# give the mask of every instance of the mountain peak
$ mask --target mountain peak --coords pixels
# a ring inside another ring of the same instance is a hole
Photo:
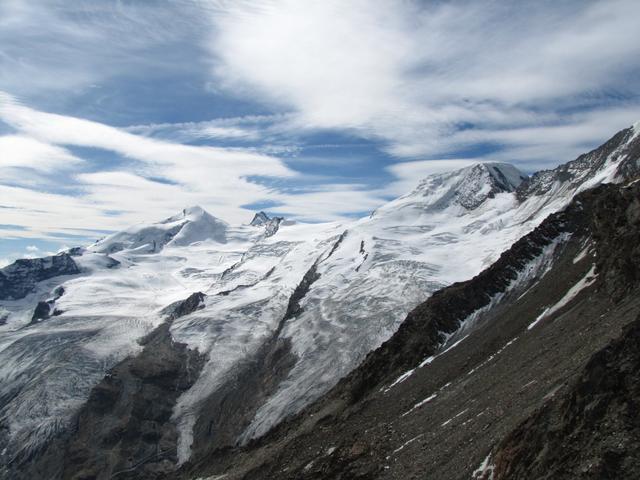
[[[254,217],[250,223],[251,226],[264,227],[265,231],[265,236],[269,237],[277,233],[281,223],[284,219],[283,217],[269,217],[264,211],[260,211],[254,215]]]
[[[186,216],[201,216],[208,213],[203,209],[203,208],[197,205],[189,207],[183,209],[183,214]]]
[[[485,162],[483,163],[476,163],[455,171],[430,175],[422,180],[416,189],[407,196],[412,197],[420,197],[423,205],[429,209],[440,210],[456,204],[461,206],[468,210],[474,210],[488,198],[492,198],[498,193],[514,191],[527,177],[514,166],[507,163]]]
[[[206,211],[206,210],[199,206],[195,205],[195,206],[186,207],[179,212],[174,215],[163,220],[159,223],[165,224],[177,222],[186,220],[189,221],[196,221],[204,217],[208,217],[215,218]]]
[[[127,249],[141,249],[147,253],[154,253],[160,251],[165,245],[184,246],[197,242],[211,240],[220,243],[226,243],[226,237],[227,223],[211,215],[199,206],[191,206],[170,217],[155,223],[138,225],[113,234],[103,239],[93,246],[94,251],[112,253]]]
[[[250,223],[251,226],[261,226],[267,223],[270,219],[270,218],[264,211],[260,211],[254,215],[254,217]]]

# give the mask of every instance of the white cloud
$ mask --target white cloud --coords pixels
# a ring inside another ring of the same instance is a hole
[[[306,128],[351,129],[362,135],[386,139],[390,153],[402,157],[439,156],[453,148],[449,138],[460,130],[460,125],[472,125],[471,133],[496,138],[514,128],[545,134],[556,125],[560,134],[571,126],[562,110],[588,106],[598,117],[606,133],[625,126],[611,117],[606,98],[598,101],[598,95],[634,93],[640,86],[637,75],[640,68],[640,36],[636,20],[640,15],[640,3],[630,0],[599,2],[537,2],[524,5],[501,2],[398,2],[382,0],[303,2],[292,0],[275,0],[266,2],[214,2],[210,15],[215,31],[207,43],[213,59],[212,72],[219,86],[234,94],[249,95],[293,111],[295,117],[288,124]],[[541,161],[535,148],[512,153],[531,154],[536,158],[521,158],[523,162]],[[559,141],[555,151],[548,151],[547,160],[569,150]],[[507,150],[522,145],[507,141]],[[526,146],[536,143],[527,137]],[[638,101],[631,101],[637,111]]]
[[[214,66],[215,75],[234,91],[243,85],[248,93],[256,92],[282,104],[296,107],[301,115],[298,122],[302,125],[311,124],[315,127],[357,127],[370,120],[372,114],[384,114],[396,104],[393,92],[401,86],[397,73],[406,62],[410,47],[410,39],[403,35],[399,17],[363,1],[339,2],[330,0],[325,2],[295,2],[227,3],[224,11],[215,10],[213,16],[216,26],[216,33],[210,44],[217,61]],[[380,28],[383,23],[389,27]]]
[[[65,0],[50,0],[43,2],[35,2],[16,0],[3,0],[0,4],[0,43],[2,50],[0,57],[0,88],[16,94],[42,98],[59,92],[76,93],[90,88],[113,77],[152,73],[157,76],[171,71],[196,71],[200,66],[193,60],[194,51],[185,52],[205,27],[200,19],[198,3],[188,1],[160,6],[145,2],[96,1],[69,2]]]
[[[0,94],[0,119],[40,145],[52,144],[82,146],[109,150],[135,161],[128,167],[134,170],[120,186],[133,190],[153,187],[154,191],[166,191],[167,185],[142,179],[143,176],[166,179],[179,186],[178,190],[206,199],[206,204],[225,210],[223,214],[232,215],[237,214],[240,205],[263,199],[268,192],[266,188],[247,180],[249,176],[292,177],[296,174],[278,158],[246,150],[186,145],[139,136],[101,123],[38,111],[22,105],[7,94]],[[77,179],[88,184],[87,190],[89,197],[105,203],[96,196],[104,191],[91,186],[105,185],[86,181],[95,177],[78,175]],[[122,175],[117,181],[123,181]],[[175,195],[171,199],[177,201]]]
[[[28,168],[44,172],[50,172],[57,169],[65,169],[72,168],[83,161],[76,157],[66,150],[62,148],[52,145],[24,135],[6,135],[0,137],[0,168],[19,167]]]
[[[337,220],[354,213],[373,209],[381,203],[381,197],[359,185],[332,184],[301,188],[289,192],[250,181],[249,177],[295,178],[298,174],[277,158],[250,150],[187,145],[140,136],[117,128],[87,120],[43,112],[24,106],[7,94],[0,94],[0,119],[19,132],[15,137],[39,148],[30,160],[36,165],[50,152],[59,152],[61,161],[69,153],[60,146],[81,146],[109,150],[132,160],[118,170],[105,170],[110,165],[103,165],[101,170],[71,174],[78,194],[69,195],[0,184],[3,212],[3,222],[23,228],[2,230],[5,238],[34,238],[55,239],[60,234],[89,236],[98,235],[100,230],[114,230],[136,223],[157,220],[189,205],[200,205],[222,218],[235,222],[248,221],[251,215],[242,205],[268,200],[278,205],[276,209],[301,220]]]

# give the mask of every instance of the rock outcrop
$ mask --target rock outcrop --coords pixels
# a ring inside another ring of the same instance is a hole
[[[263,227],[265,232],[265,236],[268,237],[275,235],[284,219],[283,217],[269,217],[265,212],[261,211],[254,215],[254,217],[250,223],[251,226],[259,227]]]
[[[28,259],[21,259],[17,260],[12,264],[0,270],[0,300],[14,300],[23,298],[31,292],[38,282],[59,276],[79,274],[80,270],[70,254],[64,253],[56,255],[42,258]]]

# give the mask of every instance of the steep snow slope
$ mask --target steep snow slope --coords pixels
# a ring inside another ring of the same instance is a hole
[[[184,462],[195,447],[196,451],[258,436],[326,391],[376,347],[392,335],[408,311],[440,287],[473,276],[489,264],[514,241],[537,226],[547,214],[564,206],[576,192],[602,181],[615,180],[618,168],[629,166],[631,149],[637,148],[637,130],[628,129],[615,137],[610,143],[565,167],[532,177],[519,187],[523,176],[513,167],[502,164],[480,164],[455,172],[428,177],[414,191],[378,209],[373,215],[350,224],[289,225],[282,221],[274,235],[259,226],[231,226],[194,207],[164,221],[114,234],[74,256],[80,272],[70,277],[42,280],[21,301],[1,300],[6,325],[0,326],[0,416],[4,429],[0,429],[0,450],[5,461],[23,458],[46,443],[51,434],[64,430],[95,384],[119,361],[142,350],[137,341],[164,321],[161,309],[198,291],[206,293],[202,308],[171,323],[172,338],[207,356],[202,372],[191,388],[179,398],[172,419],[179,426],[178,457]],[[36,302],[51,298],[53,290],[62,284],[65,293],[54,302],[61,314],[29,326]],[[272,346],[291,360],[276,382],[267,370],[253,368],[272,356]],[[247,375],[259,376],[255,390],[234,397]],[[221,391],[237,401],[229,407]]]

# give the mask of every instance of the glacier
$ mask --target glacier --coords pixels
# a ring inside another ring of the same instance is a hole
[[[0,409],[0,455],[5,462],[41,449],[51,437],[65,430],[91,390],[118,362],[141,351],[139,340],[166,321],[162,309],[197,292],[204,294],[201,308],[173,320],[169,329],[173,339],[207,356],[204,366],[193,386],[180,397],[171,418],[179,427],[178,456],[180,463],[191,457],[195,428],[207,399],[238,375],[238,370],[272,338],[287,339],[295,362],[237,435],[238,444],[259,436],[327,391],[374,349],[393,334],[408,312],[441,287],[471,278],[497,259],[513,242],[535,228],[547,215],[561,209],[580,191],[603,182],[617,181],[626,158],[626,147],[638,136],[638,129],[633,128],[612,148],[597,150],[563,166],[528,177],[509,164],[483,163],[423,179],[413,191],[380,207],[369,216],[355,221],[309,224],[278,221],[274,228],[266,228],[269,218],[234,226],[192,206],[165,220],[129,228],[71,253],[79,272],[37,281],[22,299],[0,294]],[[30,322],[37,303],[54,297],[53,292],[61,285],[65,292],[54,300],[57,314],[36,323]]]

